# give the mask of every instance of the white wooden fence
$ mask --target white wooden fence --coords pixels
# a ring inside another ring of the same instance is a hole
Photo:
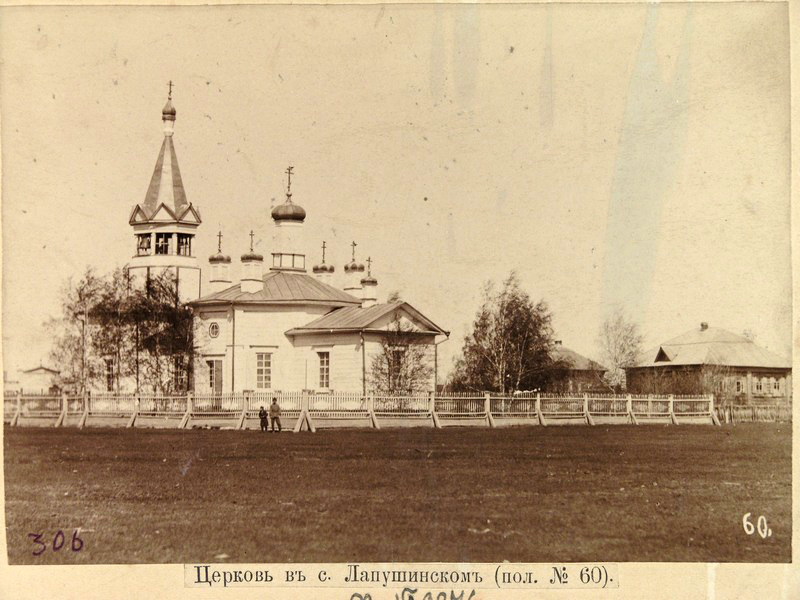
[[[160,427],[172,428],[213,427],[240,429],[258,427],[258,414],[261,407],[268,408],[274,398],[278,399],[285,428],[297,431],[305,429],[313,431],[318,427],[355,426],[371,427],[428,425],[434,427],[480,425],[494,427],[509,425],[610,424],[660,422],[674,424],[736,422],[748,420],[791,420],[791,407],[778,410],[773,407],[743,407],[716,409],[713,396],[695,396],[535,394],[530,393],[513,395],[481,394],[367,396],[357,393],[247,392],[239,393],[168,396],[140,394],[96,394],[84,396],[22,395],[7,392],[4,396],[4,421],[11,425]]]

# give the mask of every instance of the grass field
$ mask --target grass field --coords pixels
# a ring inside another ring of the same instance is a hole
[[[250,431],[168,431],[136,430],[4,429],[7,536],[10,563],[314,562],[382,561],[519,562],[582,561],[790,561],[791,517],[791,426],[787,424],[750,424],[731,427],[691,426],[536,427],[501,429],[340,430],[276,435]],[[47,550],[37,557],[29,533],[43,533],[46,541],[60,529],[69,534],[80,526],[84,547],[81,552]],[[766,539],[743,532],[742,515],[765,515],[774,535]]]

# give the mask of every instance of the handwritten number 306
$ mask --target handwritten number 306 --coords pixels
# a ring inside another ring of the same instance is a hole
[[[28,537],[32,538],[32,542],[40,546],[31,553],[35,556],[39,556],[47,550],[47,543],[43,541],[41,533],[29,533]],[[52,551],[59,551],[65,546],[65,535],[62,530],[58,530],[53,539],[52,546]],[[84,545],[83,541],[79,536],[79,530],[73,530],[71,542],[71,549],[74,553],[81,551]]]

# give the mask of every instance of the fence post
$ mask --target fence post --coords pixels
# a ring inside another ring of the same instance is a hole
[[[192,409],[192,391],[187,391],[187,401],[186,410],[184,414],[178,427],[179,429],[183,429],[187,427],[191,415]]]
[[[62,390],[60,398],[61,402],[61,410],[54,427],[59,428],[57,427],[63,426],[66,416],[67,406],[68,404],[66,392]]]
[[[125,428],[131,428],[135,426],[136,419],[139,411],[139,394],[136,394],[134,400],[134,406],[132,414]]]
[[[239,421],[235,429],[240,430],[244,429],[244,425],[249,407],[250,393],[248,392],[243,392],[243,402],[242,411],[240,416]]]
[[[669,397],[669,410],[670,420],[672,424],[677,425],[678,423],[674,410],[674,395],[670,394]]]
[[[441,429],[441,423],[438,416],[436,412],[436,402],[435,398],[432,393],[429,397],[430,412],[434,428]]]
[[[17,426],[20,418],[21,412],[21,395],[22,393],[20,389],[15,392],[16,398],[16,412],[10,423],[10,426]]]
[[[491,400],[490,393],[486,391],[484,398],[484,408],[486,416],[487,422],[490,428],[497,427],[491,412]]]
[[[626,407],[628,416],[632,424],[638,425],[638,422],[633,412],[632,403],[632,398],[631,394],[627,394],[626,399]]]
[[[583,408],[584,416],[586,420],[587,424],[592,426],[595,424],[593,419],[589,411],[588,400],[588,394],[585,393],[583,396]]]
[[[721,425],[718,417],[716,413],[715,404],[714,394],[709,394],[709,405],[711,418],[714,425],[719,426]]]
[[[372,427],[378,430],[380,429],[374,410],[374,397],[373,393],[369,393],[367,400],[368,412]]]
[[[78,428],[81,429],[86,425],[88,419],[89,409],[89,397],[86,390],[84,390],[81,395],[83,407],[83,412],[78,424]]]
[[[538,421],[541,426],[545,426],[547,425],[544,418],[541,408],[541,400],[540,395],[537,391],[535,402],[535,408]]]

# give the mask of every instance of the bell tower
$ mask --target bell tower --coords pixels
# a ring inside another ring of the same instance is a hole
[[[201,221],[199,213],[188,200],[184,189],[173,141],[176,111],[172,103],[172,82],[170,81],[167,101],[162,111],[162,118],[164,138],[144,201],[134,206],[128,222],[133,229],[135,244],[134,254],[128,265],[129,272],[136,278],[142,280],[168,270],[176,277],[179,298],[183,303],[200,297],[201,270],[194,248],[194,238]]]

